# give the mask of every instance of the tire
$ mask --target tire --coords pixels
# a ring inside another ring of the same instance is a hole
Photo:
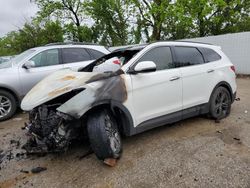
[[[0,90],[0,121],[3,121],[8,119],[12,117],[15,113],[17,109],[17,103],[15,97],[9,92],[4,90]]]
[[[122,147],[121,138],[116,121],[112,114],[107,110],[99,110],[90,115],[87,121],[87,125],[88,135],[91,147],[98,159],[103,160],[110,158],[112,158],[116,159],[120,158],[122,151]]]
[[[213,92],[210,100],[209,115],[212,118],[218,120],[225,118],[230,114],[231,110],[231,103],[232,105],[231,97],[229,92],[226,88],[219,86],[221,87],[216,88],[214,92]]]

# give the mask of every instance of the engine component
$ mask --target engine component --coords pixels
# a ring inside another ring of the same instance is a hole
[[[27,142],[23,147],[28,153],[41,153],[56,152],[67,151],[68,147],[73,139],[78,138],[80,125],[76,122],[70,117],[64,114],[57,113],[55,109],[60,105],[42,105],[35,109],[30,112],[30,116],[29,123],[25,125],[28,132],[29,138]]]

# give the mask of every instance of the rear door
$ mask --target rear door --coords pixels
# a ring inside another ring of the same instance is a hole
[[[159,118],[168,114],[174,113],[182,110],[182,85],[181,74],[179,69],[174,67],[172,55],[170,46],[163,46],[154,48],[145,53],[134,66],[139,62],[146,61],[152,61],[156,64],[157,68],[156,72],[140,73],[133,75],[131,75],[133,96],[133,115],[136,119],[136,124],[138,125],[142,123],[155,118]],[[175,117],[176,121],[180,117]]]
[[[179,67],[182,75],[183,85],[183,109],[188,109],[188,108],[207,103],[209,99],[207,96],[210,95],[211,89],[213,86],[214,75],[215,77],[213,65],[214,64],[206,63],[204,57],[199,49],[195,47],[177,46],[174,49],[177,67]]]
[[[24,95],[36,84],[45,77],[50,74],[58,70],[63,68],[63,66],[61,63],[60,53],[58,49],[50,49],[39,53],[31,58],[30,57],[29,61],[33,61],[35,66],[27,70],[21,66],[19,69],[20,77],[20,81],[22,85],[22,94]]]
[[[76,71],[80,68],[82,68],[86,66],[92,62],[94,58],[93,58],[87,50],[83,48],[63,48],[62,51],[62,60],[65,68],[71,68],[71,69]]]

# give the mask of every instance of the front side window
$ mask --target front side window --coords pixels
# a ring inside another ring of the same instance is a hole
[[[139,61],[139,62],[146,61],[153,61],[156,65],[156,70],[162,70],[167,69],[174,68],[174,64],[173,63],[171,51],[170,47],[158,47],[149,51],[144,55],[142,57]]]
[[[175,47],[176,61],[176,67],[182,67],[194,65],[203,64],[204,62],[204,61],[203,57],[201,53],[197,48],[191,47]]]
[[[47,50],[40,53],[36,55],[32,58],[30,60],[34,62],[36,68],[37,67],[43,67],[47,66],[58,65],[59,63],[59,54],[58,49],[50,49],[52,50]]]
[[[93,59],[89,56],[91,55],[84,49],[82,48],[65,48],[67,49],[62,49],[63,64],[64,63],[72,63],[76,62],[87,61]]]

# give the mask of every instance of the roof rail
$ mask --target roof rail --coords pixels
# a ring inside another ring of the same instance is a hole
[[[210,45],[214,45],[214,44],[202,42],[191,41],[181,40],[174,40],[176,41],[171,40],[169,41],[156,41],[151,43],[151,44],[157,42],[181,42],[192,43],[203,44]]]
[[[62,45],[98,45],[99,47],[99,44],[84,42],[57,42],[55,43],[51,43],[44,45],[47,46]]]
[[[192,43],[203,44],[210,45],[214,45],[214,44],[202,42],[194,41],[187,41],[183,40],[179,40],[174,42],[183,42]]]

